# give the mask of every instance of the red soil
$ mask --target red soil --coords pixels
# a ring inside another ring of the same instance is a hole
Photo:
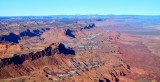
[[[122,33],[120,39],[116,42],[114,43],[119,46],[119,51],[123,54],[121,55],[117,55],[125,61],[130,65],[132,66],[130,67],[135,67],[141,69],[142,69],[147,72],[147,74],[139,75],[131,76],[136,79],[142,78],[145,78],[149,80],[157,79],[155,80],[160,81],[160,62],[159,64],[160,60],[160,57],[155,55],[150,52],[152,51],[149,51],[145,45],[139,40],[138,41],[138,37],[125,35],[123,34]]]

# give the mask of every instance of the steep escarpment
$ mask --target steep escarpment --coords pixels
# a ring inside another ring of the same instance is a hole
[[[142,38],[141,36],[131,36],[127,34],[120,33],[115,31],[119,31],[133,34],[141,32],[140,34],[150,34],[151,29],[144,30],[146,28],[140,29],[140,28],[148,26],[157,27],[158,22],[153,21],[149,21],[157,17],[152,17],[148,19],[148,16],[133,16],[101,16],[97,15],[91,16],[78,16],[57,16],[39,17],[35,16],[29,17],[1,17],[0,24],[0,82],[159,82],[160,80],[159,73],[160,69],[159,58],[158,46],[159,42],[159,37],[156,35],[156,37],[150,36]],[[152,31],[151,33],[158,34],[158,31]],[[152,41],[151,37],[154,39]],[[149,24],[145,23],[148,22]]]
[[[93,24],[89,24],[89,25],[82,28],[80,28],[80,30],[91,29],[95,27],[95,26],[94,22]]]
[[[31,72],[41,67],[46,65],[53,64],[54,60],[54,57],[53,56],[57,53],[61,53],[61,50],[59,46],[63,45],[61,44],[57,43],[59,44],[53,44],[45,48],[43,49],[45,50],[36,51],[38,52],[33,52],[25,54],[16,54],[12,57],[8,58],[2,58],[0,61],[0,78],[16,77],[19,76],[27,75]],[[65,47],[63,48],[67,50]],[[67,54],[69,54],[68,52]]]
[[[94,24],[91,24],[87,26],[82,30],[80,28],[76,29],[70,29],[66,30],[61,28],[53,28],[48,31],[44,32],[42,35],[33,37],[28,39],[19,41],[21,43],[9,45],[1,45],[2,51],[9,52],[11,52],[10,55],[7,53],[3,54],[4,57],[1,57],[0,66],[0,78],[4,81],[27,81],[25,82],[32,81],[38,81],[36,82],[43,81],[57,81],[64,82],[62,81],[69,82],[84,82],[82,81],[91,82],[101,82],[103,81],[118,82],[124,81],[124,79],[128,81],[132,81],[132,79],[126,77],[130,72],[130,66],[115,55],[118,54],[116,53],[121,54],[119,52],[112,43],[112,41],[116,41],[120,37],[120,33],[111,31],[106,31],[95,28]],[[10,46],[16,46],[16,47],[9,49]],[[17,47],[17,50],[13,49]],[[7,47],[4,46],[9,46]]]
[[[0,36],[0,42],[4,42],[2,41],[8,42],[6,41],[11,42],[18,43],[18,40],[20,40],[20,37],[17,35],[13,33],[11,33],[8,35]]]

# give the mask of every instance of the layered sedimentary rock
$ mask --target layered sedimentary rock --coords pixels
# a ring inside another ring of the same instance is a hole
[[[81,81],[91,82],[98,81],[96,82],[108,81],[112,82],[123,81],[127,79],[127,81],[132,81],[132,79],[126,77],[126,75],[130,73],[130,66],[123,61],[115,55],[120,53],[112,43],[112,41],[116,41],[120,37],[120,33],[116,32],[99,30],[96,28],[92,28],[96,26],[94,24],[86,26],[83,30],[79,29],[75,29],[69,30],[69,34],[68,35],[68,30],[66,30],[59,28],[53,28],[48,31],[47,31],[40,36],[33,37],[24,41],[25,40],[21,40],[19,44],[15,44],[11,46],[8,52],[11,52],[12,48],[15,51],[10,56],[1,58],[0,65],[0,78],[4,81],[21,81],[19,80],[26,81],[57,81],[64,82],[62,81],[71,82],[83,82]],[[9,47],[5,48],[5,46],[2,46],[2,51],[7,51]],[[13,47],[15,46],[19,46],[19,48]],[[5,80],[9,78],[12,78],[9,80]],[[21,77],[24,76],[26,77]]]
[[[45,64],[44,62],[46,61],[43,61],[43,57],[45,59],[48,57],[52,56],[57,52],[58,54],[58,52],[57,48],[53,48],[55,49],[51,48],[55,45],[50,45],[52,46],[47,47],[43,50],[37,52],[33,52],[25,54],[16,55],[16,53],[13,57],[7,58],[5,58],[1,59],[0,64],[0,68],[1,72],[0,74],[0,78],[15,77],[29,74],[31,72],[35,69],[40,67],[44,65]],[[49,62],[48,63],[49,65]],[[11,72],[13,73],[10,73]]]

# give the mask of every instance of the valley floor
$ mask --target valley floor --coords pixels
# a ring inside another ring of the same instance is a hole
[[[160,63],[160,52],[159,54],[160,48],[160,36],[154,35],[138,35],[122,34],[120,38],[121,39],[116,42],[115,42],[118,46],[119,44],[119,49],[122,54],[123,55],[119,55],[120,59],[121,58],[129,64],[133,68],[132,70],[136,71],[140,74],[138,75],[132,75],[131,77],[135,79],[137,79],[138,82],[144,81],[148,82],[149,81],[153,81],[153,82],[157,80],[159,82],[160,80]],[[132,77],[133,76],[135,77]]]

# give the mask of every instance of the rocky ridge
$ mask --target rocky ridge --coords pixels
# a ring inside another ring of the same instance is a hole
[[[5,81],[7,81],[6,79],[10,78],[12,79],[8,81],[18,81],[16,80],[30,81],[39,81],[39,77],[43,81],[56,81],[79,82],[84,81],[89,82],[98,81],[96,82],[109,81],[114,82],[121,81],[119,82],[124,81],[127,79],[127,81],[132,81],[132,79],[125,77],[129,72],[130,74],[130,66],[128,65],[123,61],[119,58],[115,56],[115,55],[120,52],[116,50],[115,45],[112,44],[111,41],[116,40],[120,37],[120,33],[114,32],[106,32],[95,28],[89,29],[77,30],[75,29],[72,33],[76,38],[71,37],[65,34],[65,30],[56,28],[55,29],[51,29],[40,36],[40,39],[43,39],[43,43],[41,47],[39,46],[38,42],[34,44],[34,48],[30,47],[26,48],[27,44],[21,43],[20,44],[24,44],[24,46],[20,48],[21,53],[16,53],[11,56],[7,58],[1,58],[0,65],[0,78],[4,80]],[[53,37],[53,38],[50,37],[46,37],[49,35]],[[25,78],[21,77],[23,76],[27,76]],[[32,41],[32,38],[29,40]],[[38,40],[36,41],[40,41],[42,40]],[[33,39],[35,39],[34,36]]]

